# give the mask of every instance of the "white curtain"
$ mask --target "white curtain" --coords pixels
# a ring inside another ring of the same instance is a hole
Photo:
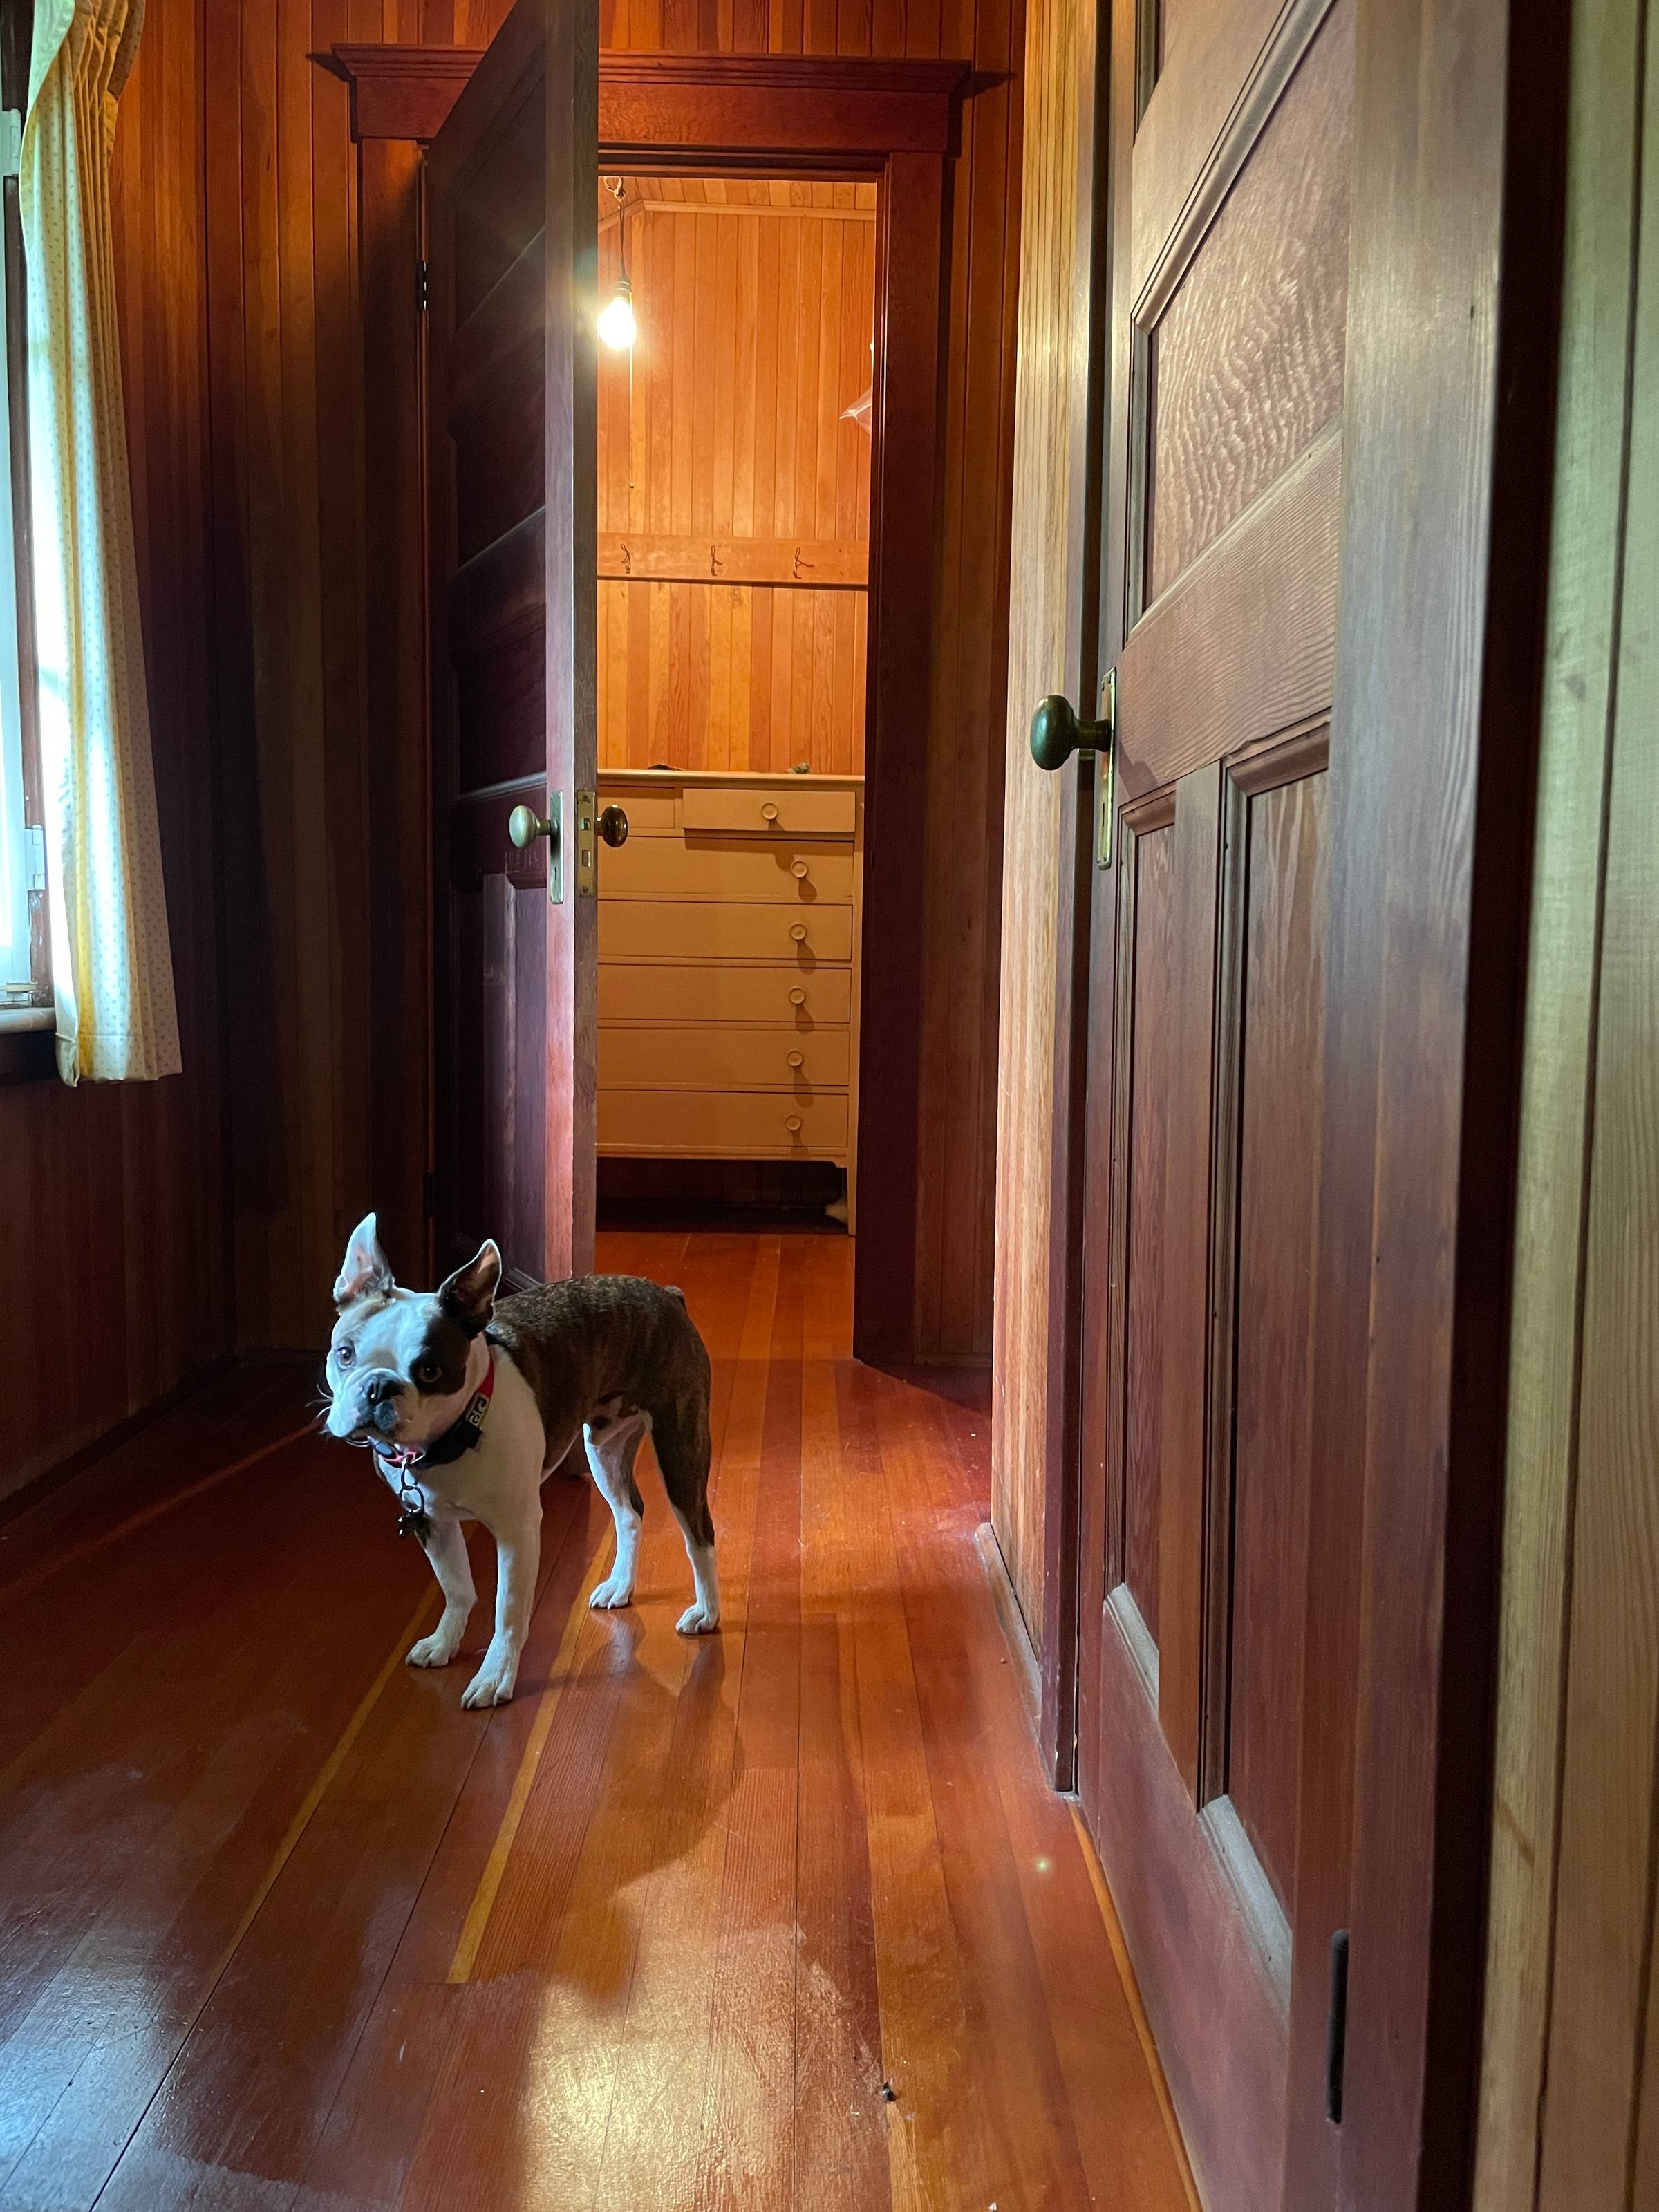
[[[132,66],[143,21],[143,0],[37,0],[20,183],[27,287],[29,446],[43,782],[58,1066],[64,1080],[155,1079],[179,1071],[180,1062],[151,755],[118,348],[108,181],[118,100]]]

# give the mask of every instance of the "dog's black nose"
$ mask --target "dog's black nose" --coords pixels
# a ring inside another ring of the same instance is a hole
[[[368,1405],[374,1406],[392,1395],[398,1387],[397,1377],[386,1370],[377,1370],[364,1379],[362,1388],[363,1400]]]

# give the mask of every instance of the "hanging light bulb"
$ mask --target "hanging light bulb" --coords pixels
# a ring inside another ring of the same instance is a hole
[[[617,234],[620,271],[617,284],[597,320],[597,331],[601,342],[615,351],[632,350],[637,338],[637,323],[633,305],[632,289],[626,263],[626,186],[622,177],[611,177],[604,180],[616,200],[617,214]]]
[[[637,337],[637,324],[634,308],[631,283],[624,274],[620,277],[610,298],[598,317],[598,336],[605,344],[617,351],[632,349]]]
[[[864,393],[842,411],[842,419],[852,421],[870,433],[873,392],[873,339],[870,345],[872,362],[872,379]]]

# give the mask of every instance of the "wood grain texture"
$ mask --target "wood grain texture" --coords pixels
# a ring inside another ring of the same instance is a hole
[[[1641,609],[1651,599],[1659,549],[1652,519],[1659,434],[1651,395],[1658,197],[1649,167],[1659,82],[1651,52],[1640,82],[1642,9],[1575,9],[1558,480],[1523,1101],[1515,1344],[1511,1366],[1511,1488],[1506,1515],[1491,1929],[1476,2203],[1562,2208],[1647,2203],[1656,2184],[1652,1954],[1659,1563],[1651,1518],[1655,1390],[1651,1248],[1659,1180],[1653,1145],[1653,823],[1659,780],[1652,728],[1659,665]]]
[[[1223,1554],[1231,1586],[1227,1644],[1225,1789],[1283,1906],[1293,1889],[1311,1411],[1312,1281],[1317,1209],[1317,1180],[1287,1177],[1285,1161],[1314,1158],[1323,1036],[1323,945],[1327,902],[1326,779],[1322,771],[1245,798],[1234,819],[1244,849],[1229,852],[1228,867],[1243,870],[1245,908],[1237,950],[1239,1030],[1231,1041],[1238,1086],[1237,1214],[1222,1249],[1238,1254],[1231,1365],[1231,1542]],[[1224,1571],[1212,1550],[1211,1577]]]
[[[200,12],[187,9],[150,21],[119,109],[111,198],[140,598],[154,735],[155,766],[184,1073],[155,1085],[62,1086],[54,1077],[0,1088],[0,1248],[20,1342],[12,1413],[0,1452],[0,1493],[15,1487],[212,1366],[231,1348],[234,1325],[226,1271],[220,926],[216,878],[221,800],[210,675],[215,607],[235,580],[213,573],[206,423],[202,111],[207,63]],[[62,1383],[69,1346],[80,1370],[72,1389]]]
[[[1072,616],[1090,518],[1080,510],[1073,457],[1085,398],[1089,289],[1080,135],[1091,89],[1083,69],[1093,41],[1073,0],[1032,0],[1025,21],[1026,119],[1021,198],[1012,542],[1020,587],[1010,628],[1003,747],[1001,961],[996,1053],[998,1111],[993,1524],[1033,1644],[1042,1648],[1050,1335],[1049,1256],[1056,978],[1060,927],[1061,799],[1059,780],[1036,769],[1026,741],[1030,714],[1040,698],[1076,684],[1079,641]]]
[[[1310,1611],[1295,1924],[1352,1931],[1346,2093],[1341,2130],[1292,2128],[1288,2183],[1293,2204],[1354,2194],[1418,2208],[1468,2190],[1475,2112],[1487,1825],[1524,937],[1538,725],[1558,327],[1565,13],[1520,0],[1434,0],[1411,15],[1363,0],[1358,13],[1341,599],[1330,790],[1331,914],[1316,1358],[1315,1464],[1335,1473],[1310,1539],[1322,1601]],[[1328,1977],[1316,1947],[1301,1945],[1293,1967],[1291,2113],[1316,2110],[1323,2067]],[[1339,1753],[1349,1714],[1358,1714],[1352,1765]],[[1425,589],[1425,562],[1449,588]]]
[[[632,356],[606,353],[600,362],[600,425],[599,764],[859,771],[864,763],[866,595],[792,586],[867,583],[871,436],[843,411],[871,386],[875,276],[875,226],[857,210],[814,209],[809,196],[855,189],[756,180],[748,190],[802,193],[807,204],[750,213],[734,200],[720,224],[678,222],[658,199],[635,199],[600,233],[600,292],[615,283],[625,256],[641,335]],[[627,179],[681,191],[700,179]]]
[[[1339,5],[1306,53],[1169,304],[1151,332],[1146,562],[1148,600],[1155,600],[1211,542],[1281,474],[1340,410],[1342,390],[1348,262],[1347,147],[1352,112],[1353,10]]]
[[[988,1496],[983,1379],[956,1375],[926,1390],[849,1358],[849,1249],[842,1239],[617,1235],[603,1241],[601,1264],[679,1283],[714,1356],[713,1498],[726,1601],[720,1636],[690,1644],[673,1633],[685,1557],[649,1467],[638,1602],[614,1617],[586,1607],[611,1538],[587,1483],[546,1486],[542,1585],[514,1703],[482,1717],[459,1709],[465,1668],[421,1674],[400,1662],[433,1612],[425,1564],[391,1538],[392,1501],[358,1462],[309,1431],[292,1370],[252,1368],[11,1522],[0,1632],[18,1687],[7,1709],[0,1850],[10,1942],[0,2022],[0,2191],[21,2201],[152,2209],[192,2193],[229,2209],[295,2200],[342,2208],[585,2203],[623,2212],[726,2206],[869,2212],[923,2205],[1131,2203],[1140,2212],[1187,2212],[1193,2201],[1076,1829],[1042,1779],[973,1539]],[[72,1575],[87,1617],[58,1670],[27,1667]],[[204,1612],[190,1562],[245,1561]],[[293,1509],[270,1523],[273,1483]],[[309,1634],[283,1632],[303,1602]]]
[[[1331,696],[1336,628],[1336,551],[1340,517],[1342,455],[1340,432],[1334,425],[1282,476],[1256,507],[1237,521],[1134,627],[1118,666],[1119,778],[1125,798],[1164,786],[1205,760],[1303,721],[1327,708]]]
[[[1650,2134],[1648,2094],[1629,2071],[1630,1996],[1589,2027],[1574,2049],[1552,2039],[1552,1981],[1558,1937],[1557,1870],[1576,1485],[1584,1449],[1583,1355],[1587,1166],[1595,1147],[1599,975],[1607,957],[1597,925],[1608,861],[1605,824],[1619,666],[1624,511],[1640,515],[1650,496],[1630,471],[1638,168],[1654,127],[1638,66],[1645,6],[1596,3],[1574,9],[1561,380],[1549,588],[1551,649],[1546,661],[1522,1103],[1510,1420],[1480,2112],[1474,2199],[1479,2212],[1536,2204],[1546,2116],[1545,2062],[1561,2071],[1549,2091],[1549,2116],[1575,2104],[1577,2078],[1608,2079],[1613,2108],[1639,2094],[1644,2138]],[[1599,1885],[1604,1869],[1577,1857],[1575,1878]],[[1639,1176],[1626,1190],[1632,1208],[1643,1204]],[[1584,1899],[1569,1896],[1563,1907],[1571,1921]],[[1558,2172],[1559,2140],[1551,2130],[1552,2168]]]
[[[1176,787],[1176,817],[1170,836],[1169,900],[1159,1059],[1163,1085],[1146,1103],[1163,1124],[1164,1155],[1158,1304],[1143,1313],[1142,1328],[1157,1339],[1159,1395],[1158,1454],[1158,1713],[1163,1735],[1194,1806],[1203,1804],[1199,1777],[1206,1613],[1208,1442],[1215,1038],[1223,810],[1223,772],[1214,764],[1192,772]]]

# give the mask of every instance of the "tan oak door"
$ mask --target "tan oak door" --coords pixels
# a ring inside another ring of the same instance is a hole
[[[1327,827],[1346,308],[1355,0],[1279,7],[1275,0],[1167,0],[1160,11],[1118,0],[1113,33],[1113,376],[1103,632],[1115,655],[1116,787],[1109,804],[1109,864],[1095,869],[1085,1234],[1084,1465],[1079,1777],[1202,2190],[1217,2212],[1265,2212],[1280,2202],[1285,2118],[1310,1486],[1311,1348],[1328,857]]]
[[[441,1264],[495,1236],[514,1280],[536,1281],[590,1268],[592,1256],[597,929],[591,810],[577,804],[596,784],[596,399],[592,300],[597,260],[597,16],[576,0],[519,0],[432,144],[427,177],[428,363],[434,777],[437,885],[436,1241]],[[528,811],[519,844],[509,832],[515,807]]]

